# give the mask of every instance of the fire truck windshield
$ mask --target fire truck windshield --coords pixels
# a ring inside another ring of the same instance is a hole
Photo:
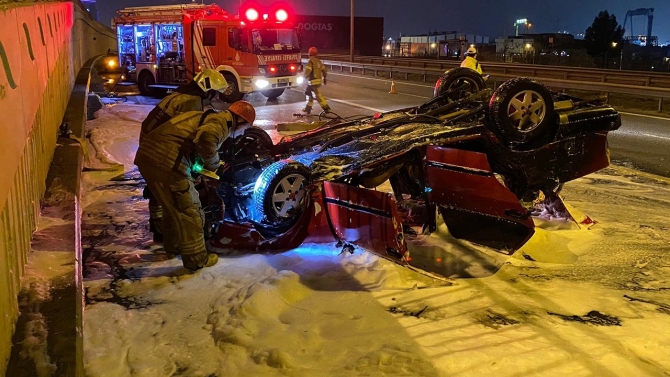
[[[254,49],[255,52],[287,51],[294,52],[300,51],[299,41],[295,29],[290,29],[286,28],[282,29],[278,28],[272,28],[268,29],[252,29],[252,37]]]

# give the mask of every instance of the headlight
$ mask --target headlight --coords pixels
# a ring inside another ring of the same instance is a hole
[[[304,82],[304,77],[300,76],[298,76],[297,79],[297,84],[300,85]]]
[[[262,89],[268,86],[269,84],[270,83],[266,80],[257,80],[255,83],[255,84],[258,88]]]
[[[116,62],[113,60],[109,60],[108,63],[107,63],[110,68],[112,68],[116,66]]]
[[[263,68],[259,68],[259,70],[260,74],[264,75],[266,74],[266,70]]]

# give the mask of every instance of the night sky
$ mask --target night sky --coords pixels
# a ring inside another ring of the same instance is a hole
[[[392,37],[425,33],[429,31],[455,31],[472,34],[487,35],[493,38],[504,35],[514,35],[513,24],[517,18],[527,18],[532,24],[531,32],[555,32],[559,30],[566,30],[574,34],[583,33],[600,10],[606,10],[616,15],[618,22],[623,24],[627,10],[639,8],[655,8],[653,34],[659,37],[659,44],[670,40],[670,0],[539,0],[529,1],[507,0],[478,0],[463,1],[439,0],[355,0],[356,16],[376,16],[385,18],[385,35]],[[287,0],[297,14],[327,15],[349,15],[350,0]],[[165,0],[98,0],[97,4],[101,21],[108,25],[116,10],[128,6],[155,5],[188,3],[191,1]],[[235,12],[241,2],[234,0],[205,0],[205,3],[216,3],[231,12]],[[636,35],[646,33],[646,17],[636,15],[633,26]],[[275,1],[257,0],[256,3],[271,4]]]

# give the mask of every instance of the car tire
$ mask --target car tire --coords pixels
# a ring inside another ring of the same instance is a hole
[[[260,92],[269,99],[275,99],[283,94],[285,90],[285,88],[280,88],[276,89],[271,89]]]
[[[244,97],[244,93],[241,93],[239,84],[235,76],[229,73],[221,72],[224,76],[228,84],[228,86],[223,93],[219,94],[219,98],[224,102],[228,103],[232,103],[242,99]]]
[[[249,126],[240,137],[236,137],[236,150],[244,149],[244,153],[249,154],[251,153],[256,154],[261,154],[269,152],[273,148],[273,143],[271,138],[266,131],[259,127],[255,126]]]
[[[265,154],[270,152],[273,146],[272,140],[265,130],[256,126],[248,126],[240,136],[227,138],[220,149],[222,159],[227,161],[244,156],[249,156]]]
[[[556,134],[557,125],[552,94],[545,86],[538,82],[528,78],[516,78],[506,82],[496,89],[491,98],[489,105],[488,118],[486,123],[490,125],[489,129],[498,136],[510,147],[532,148],[541,146],[552,141]]]
[[[283,160],[274,163],[265,168],[257,180],[253,196],[253,201],[258,221],[266,222],[270,224],[284,225],[295,222],[306,205],[308,200],[307,186],[310,181],[310,171],[306,166],[298,162],[290,160]]]
[[[434,98],[452,89],[462,85],[470,85],[466,92],[476,93],[486,88],[486,84],[481,74],[469,68],[459,67],[446,71],[437,81],[434,88]],[[457,97],[461,93],[455,93]],[[451,98],[457,101],[458,98]]]
[[[138,78],[138,86],[141,94],[147,96],[151,96],[155,95],[155,90],[149,86],[155,84],[155,80],[152,74],[148,71],[144,70],[140,74]]]
[[[268,150],[273,147],[273,142],[269,134],[263,129],[259,127],[255,126],[250,126],[246,128],[242,136],[243,138],[253,139],[255,143],[257,143],[260,148]]]

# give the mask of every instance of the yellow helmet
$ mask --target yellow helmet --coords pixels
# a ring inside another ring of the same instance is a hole
[[[222,74],[213,69],[205,69],[199,73],[195,76],[194,80],[203,91],[203,92],[207,92],[213,90],[218,92],[223,93],[228,86],[227,82]]]

